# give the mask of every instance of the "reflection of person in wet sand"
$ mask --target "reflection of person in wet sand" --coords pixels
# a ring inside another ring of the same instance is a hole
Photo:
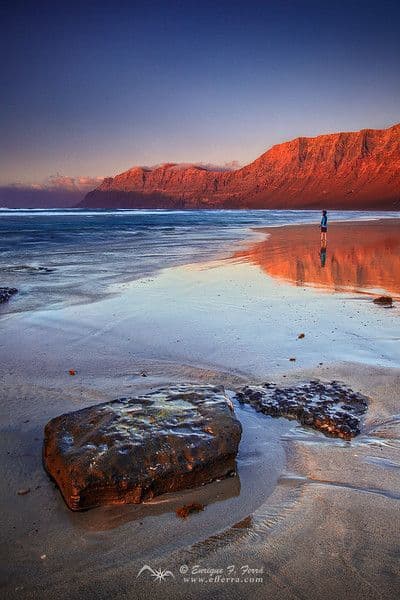
[[[322,212],[322,216],[320,225],[321,237],[321,248],[324,247],[326,248],[327,240],[327,233],[328,221],[327,212],[328,211],[324,210]]]
[[[325,267],[326,261],[327,249],[325,244],[324,246],[321,242],[320,258],[321,262],[321,267]]]

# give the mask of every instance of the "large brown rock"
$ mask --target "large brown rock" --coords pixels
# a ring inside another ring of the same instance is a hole
[[[45,428],[43,459],[45,468],[58,485],[69,508],[73,510],[85,509],[104,504],[139,503],[160,494],[200,485],[235,473],[235,460],[241,436],[241,425],[234,415],[233,408],[222,387],[207,386],[180,385],[134,398],[123,398],[59,416],[49,421]]]

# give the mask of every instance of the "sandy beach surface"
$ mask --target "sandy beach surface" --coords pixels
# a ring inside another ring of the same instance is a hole
[[[358,223],[356,240],[348,225],[334,224],[325,257],[321,258],[318,229],[307,225],[264,230],[245,247],[234,248],[229,257],[168,267],[157,273],[109,285],[109,294],[90,302],[0,314],[1,454],[2,578],[3,598],[266,598],[273,599],[394,598],[399,597],[400,402],[400,302],[389,309],[375,305],[371,299],[385,291],[399,298],[398,268],[400,240],[400,220]],[[244,430],[238,456],[238,476],[183,493],[164,496],[139,506],[104,507],[81,513],[71,513],[41,466],[43,427],[51,417],[68,411],[177,382],[216,382],[233,391],[246,382],[274,381],[284,384],[314,378],[341,380],[371,399],[361,435],[350,442],[328,438],[293,422],[260,415],[249,407],[235,406]],[[205,503],[205,510],[184,520],[177,518],[175,508],[190,501]]]

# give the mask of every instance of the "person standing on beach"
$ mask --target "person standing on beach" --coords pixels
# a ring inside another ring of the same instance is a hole
[[[327,239],[327,233],[328,221],[327,212],[328,211],[324,210],[322,212],[322,216],[320,225],[321,237],[321,247],[326,247]]]

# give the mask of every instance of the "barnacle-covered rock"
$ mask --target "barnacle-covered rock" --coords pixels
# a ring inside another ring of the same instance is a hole
[[[6,302],[14,295],[19,291],[16,288],[0,287],[0,304]]]
[[[367,408],[367,398],[339,382],[333,381],[329,383],[315,380],[290,387],[279,387],[273,383],[266,383],[259,385],[246,386],[236,394],[239,402],[250,404],[257,410],[271,416],[297,419],[301,424],[312,427],[329,436],[350,439],[360,433],[361,419]]]

